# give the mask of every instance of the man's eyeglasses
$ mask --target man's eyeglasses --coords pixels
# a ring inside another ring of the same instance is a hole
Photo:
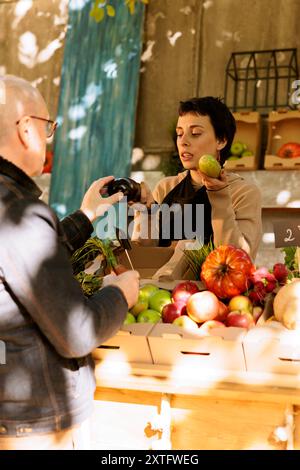
[[[45,122],[46,124],[46,136],[47,138],[51,138],[54,134],[55,131],[57,127],[57,122],[52,120],[47,119],[35,116],[29,116],[30,118],[40,120]],[[17,126],[19,124],[20,120],[16,122]]]

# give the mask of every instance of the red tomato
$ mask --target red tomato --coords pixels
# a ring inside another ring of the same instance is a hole
[[[201,273],[201,279],[205,284],[206,288],[222,299],[230,298],[240,294],[246,291],[250,284],[250,277],[255,268],[248,254],[243,249],[237,248],[232,245],[221,245],[210,253],[207,257],[202,266]]]
[[[277,153],[278,156],[282,158],[295,158],[300,157],[300,145],[299,143],[291,142],[289,143],[283,144],[280,148]]]

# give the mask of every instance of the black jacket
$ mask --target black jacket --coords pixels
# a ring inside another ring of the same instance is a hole
[[[78,283],[74,278],[70,262],[70,253],[83,244],[93,231],[92,224],[82,212],[78,211],[60,223],[56,215],[48,206],[38,199],[41,193],[38,187],[24,172],[0,156],[0,339],[6,350],[6,364],[0,364],[0,436],[27,436],[35,433],[57,431],[83,421],[91,413],[95,383],[90,352],[101,343],[116,333],[124,321],[128,306],[121,290],[116,287],[105,287],[89,299],[84,296]]]

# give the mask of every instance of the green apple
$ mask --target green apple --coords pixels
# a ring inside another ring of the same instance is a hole
[[[229,156],[227,160],[239,160],[240,157],[238,156],[230,156],[230,158]]]
[[[198,329],[198,324],[189,317],[186,315],[181,315],[181,316],[175,319],[172,324],[178,326],[191,330]]]
[[[199,167],[200,171],[210,177],[217,178],[218,178],[221,171],[221,167],[219,163],[214,156],[209,154],[204,154],[206,155],[202,155],[199,161]]]
[[[149,301],[149,305],[150,309],[156,310],[160,313],[165,305],[171,303],[172,299],[171,298],[171,294],[168,290],[161,289],[159,290],[150,296]]]
[[[135,317],[132,313],[128,312],[126,316],[123,324],[126,325],[134,323],[136,323],[136,321]]]
[[[147,309],[143,311],[138,315],[137,320],[138,323],[158,323],[160,320],[161,322],[161,316],[159,312],[155,310],[149,309]]]
[[[147,303],[151,295],[159,290],[159,289],[156,285],[149,283],[147,284],[146,284],[139,289],[139,301],[147,301]]]
[[[230,150],[232,155],[236,156],[240,156],[246,149],[247,151],[247,147],[244,143],[236,141],[231,145],[231,149]]]
[[[249,156],[252,157],[254,156],[252,151],[248,150],[244,150],[246,151],[243,151],[241,157],[245,157]]]
[[[130,309],[130,312],[136,317],[137,317],[139,313],[147,309],[148,309],[149,304],[147,299],[146,299],[142,296],[139,295],[137,303]]]

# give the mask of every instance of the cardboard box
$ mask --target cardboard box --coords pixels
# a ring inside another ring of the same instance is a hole
[[[265,325],[261,325],[249,330],[243,342],[246,362],[246,367],[248,371],[273,373],[280,374],[289,374],[296,375],[300,374],[300,338],[299,331],[289,330],[283,326],[280,322],[272,321]]]
[[[271,320],[273,313],[273,305],[274,295],[270,294],[267,298],[264,311],[254,328],[248,331],[243,341],[244,350],[247,370],[254,372],[264,372],[278,374],[296,375],[300,374],[300,336],[299,331],[286,329],[280,322]]]
[[[147,337],[154,325],[149,323],[134,323],[129,325],[125,325],[118,331],[116,335],[95,349],[92,354],[93,358],[98,360],[113,361],[113,362],[142,363],[152,364],[153,363]]]
[[[166,365],[175,367],[194,368],[195,373],[201,373],[202,369],[211,371],[216,370],[226,371],[233,370],[245,371],[246,368],[242,342],[247,330],[242,328],[232,327],[216,328],[212,330],[211,335],[207,336],[203,336],[199,330],[188,330],[175,325],[161,323],[155,325],[148,337],[148,339],[154,364]]]
[[[174,247],[147,247],[136,244],[133,242],[131,242],[132,249],[128,250],[128,254],[132,263],[133,267],[140,273],[141,278],[151,278],[156,272],[159,269],[166,263],[167,263],[174,253]],[[127,257],[125,253],[122,253],[119,257],[119,262],[125,266],[130,269],[130,264]]]
[[[269,113],[268,122],[268,141],[266,153],[264,159],[264,168],[274,170],[286,170],[290,169],[295,170],[300,169],[300,157],[294,158],[281,158],[277,156],[277,152],[283,144],[290,142],[295,142],[300,144],[300,111],[277,110],[279,111],[273,111]]]
[[[253,156],[241,157],[235,160],[227,160],[225,164],[226,170],[256,170],[259,166],[261,143],[261,115],[257,112],[242,112],[240,113],[233,113],[236,122],[237,130],[234,138],[234,142],[238,141],[246,144],[249,150],[253,152]]]

